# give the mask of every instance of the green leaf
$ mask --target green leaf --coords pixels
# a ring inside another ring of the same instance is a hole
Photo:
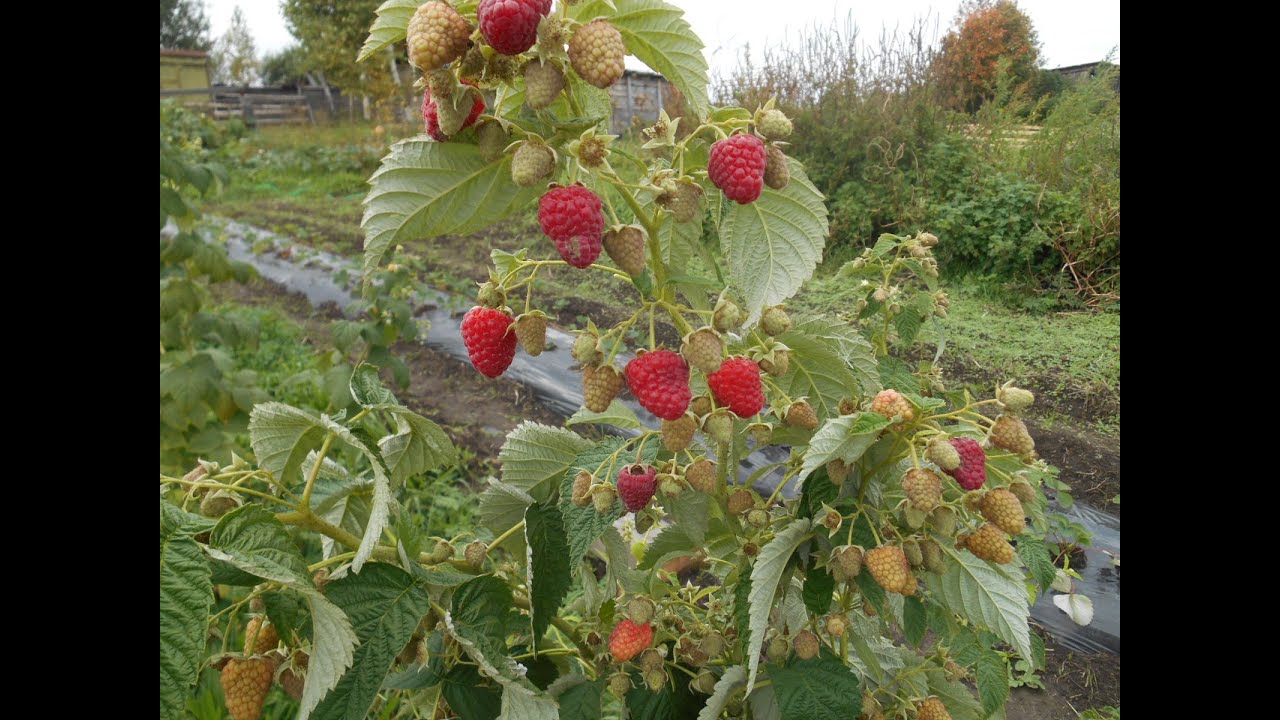
[[[160,717],[164,720],[175,720],[182,716],[190,689],[196,683],[199,664],[204,657],[209,608],[214,600],[209,566],[200,547],[192,537],[200,528],[188,522],[186,513],[163,499],[160,503]]]
[[[476,668],[460,664],[453,667],[444,679],[442,693],[451,710],[467,720],[495,720],[501,711],[502,695],[498,688],[481,686],[482,679]]]
[[[625,701],[629,717],[638,720],[676,720],[676,713],[677,709],[670,682],[664,684],[658,692],[654,692],[648,689],[639,673],[633,673],[633,682],[635,687],[626,694]]]
[[[564,474],[578,456],[594,446],[591,442],[568,430],[527,421],[522,423],[509,433],[499,455],[503,482],[527,492],[535,501],[544,502],[550,497],[557,481],[562,480]]]
[[[625,440],[617,436],[608,438],[576,456],[564,474],[560,487],[559,505],[568,539],[568,558],[572,565],[572,571],[576,574],[579,568],[579,560],[585,556],[591,546],[622,513],[621,500],[615,500],[613,507],[609,513],[598,513],[592,503],[580,508],[572,503],[572,487],[575,475],[582,470],[593,473],[615,453]],[[644,462],[652,462],[656,458],[657,450],[656,445],[645,449]],[[600,471],[600,478],[611,476],[613,465],[605,465]]]
[[[1016,538],[1016,549],[1019,557],[1027,567],[1035,581],[1042,591],[1048,591],[1056,574],[1057,569],[1043,540],[1029,533],[1025,533]]]
[[[796,660],[785,667],[770,665],[768,671],[781,713],[782,720],[846,720],[857,716],[861,712],[862,693],[858,678],[838,659],[827,652],[820,656],[806,660]]]
[[[516,186],[510,178],[510,155],[504,155],[493,163],[486,162],[475,145],[432,142],[425,134],[397,142],[370,180],[371,188],[366,198],[362,226],[366,236],[363,266],[366,292],[386,250],[394,244],[444,235],[468,235],[516,212],[526,210],[535,200],[540,190]]]
[[[557,720],[558,715],[556,702],[545,695],[539,694],[517,685],[508,685],[503,688],[501,713],[498,720]]]
[[[903,618],[903,631],[908,642],[917,647],[921,645],[927,629],[927,614],[924,604],[918,596],[912,596],[904,599]]]
[[[359,720],[365,717],[397,655],[409,642],[420,621],[430,609],[430,600],[424,588],[417,584],[413,576],[394,566],[382,563],[370,563],[358,574],[351,574],[328,584],[325,595],[348,615],[361,643],[355,651],[353,665],[314,711],[313,718]]]
[[[821,508],[823,504],[832,504],[839,494],[840,488],[831,482],[825,468],[819,468],[805,480],[801,492],[801,496],[798,507],[798,516],[812,518]]]
[[[823,318],[802,323],[777,339],[790,348],[791,366],[787,373],[777,380],[779,385],[789,397],[807,396],[820,417],[835,417],[839,415],[839,403],[842,399],[857,395],[860,387],[863,394],[872,394],[880,389],[873,348],[853,327]]]
[[[729,202],[720,224],[720,244],[731,286],[739,293],[748,316],[746,325],[755,324],[765,307],[781,303],[791,297],[812,274],[821,256],[828,230],[827,211],[821,193],[810,183],[798,161],[790,158],[791,182],[782,190],[765,189],[755,202],[743,205]]]
[[[939,670],[932,670],[926,673],[929,693],[942,700],[953,720],[984,720],[987,716],[966,686],[960,683],[947,680],[943,672]]]
[[[560,708],[559,713],[560,720],[598,720],[601,716],[601,699],[604,681],[598,680],[593,682],[580,682],[559,693],[555,696]]]
[[[946,572],[940,575],[927,574],[926,578],[931,589],[948,609],[966,618],[973,623],[990,630],[1010,645],[1024,658],[1030,658],[1032,654],[1029,636],[1027,599],[1021,581],[1012,577],[999,567],[977,558],[967,551],[958,552],[944,544],[942,549],[954,561],[949,563]]]
[[[308,669],[308,681],[305,686],[298,717],[305,720],[322,699],[336,684],[352,662],[357,637],[345,613],[318,591],[311,582],[306,565],[283,525],[269,512],[259,506],[247,505],[224,516],[212,532],[208,551],[210,555],[264,579],[280,582],[306,596],[311,609],[313,632],[313,646]]]
[[[455,587],[472,579],[477,576],[456,569],[447,563],[443,563],[438,565],[428,566],[415,565],[414,570],[415,575],[427,585],[441,587]]]
[[[746,652],[749,659],[748,668],[747,695],[753,690],[759,663],[759,655],[768,625],[769,617],[783,573],[788,561],[799,545],[810,537],[811,521],[807,519],[795,519],[761,549],[752,570],[750,591],[748,597],[749,609],[749,635],[747,639]]]
[[[394,411],[397,425],[397,433],[380,438],[378,445],[388,467],[393,485],[398,487],[416,474],[444,466],[455,461],[457,452],[449,437],[436,423],[408,410]]]
[[[511,590],[506,583],[491,575],[478,576],[458,587],[453,593],[450,610],[445,619],[449,632],[480,667],[482,673],[504,684],[522,680],[522,673],[508,655],[505,639],[509,628],[514,622],[514,608]]]
[[[675,85],[685,97],[689,107],[699,121],[706,118],[709,112],[708,89],[708,66],[703,53],[704,45],[684,18],[683,10],[660,0],[612,0],[613,10],[609,0],[598,0],[575,8],[572,16],[584,22],[603,15],[621,34],[628,53],[634,56]]]
[[[380,51],[398,42],[405,41],[408,24],[420,3],[416,0],[388,0],[377,8],[377,15],[369,34],[358,55],[357,62],[364,61]]]
[[[752,583],[751,575],[753,566],[748,565],[740,569],[737,582],[734,587],[734,621],[739,637],[749,637],[750,631],[750,598]]]
[[[640,570],[648,570],[674,557],[692,552],[700,545],[695,543],[683,527],[673,524],[665,527],[656,535],[646,550],[643,558],[636,567]]]
[[[992,650],[986,649],[979,655],[975,669],[976,683],[984,714],[989,715],[1004,705],[1008,698],[1010,693],[1008,670],[1004,658]]]
[[[730,696],[736,688],[744,684],[746,679],[746,672],[742,665],[735,665],[725,670],[714,686],[714,691],[698,715],[698,720],[717,720],[728,703]]]
[[[384,387],[378,375],[378,366],[366,363],[361,363],[355,368],[350,379],[349,386],[352,398],[363,407],[369,408],[400,404],[391,391]]]
[[[602,424],[624,429],[639,429],[643,427],[636,415],[623,401],[615,398],[604,412],[594,413],[584,407],[580,409],[564,422],[568,426],[587,424]]]
[[[280,638],[291,646],[295,645],[292,638],[305,639],[312,634],[310,611],[305,596],[293,591],[286,591],[268,592],[261,596],[264,603],[267,615],[271,622],[277,629]]]
[[[259,467],[269,471],[286,486],[294,485],[300,481],[300,468],[309,451],[320,448],[326,433],[320,419],[312,414],[282,403],[270,402],[255,406],[250,414],[249,431],[251,445],[256,455]]]
[[[855,581],[863,597],[864,601],[870,604],[877,614],[883,617],[888,610],[886,592],[870,576],[869,572],[861,573],[856,577]]]
[[[710,518],[710,510],[711,498],[706,494],[687,489],[674,498],[668,498],[663,501],[664,507],[671,514],[674,524],[683,529],[695,545],[700,545],[704,542]]]
[[[632,592],[640,592],[644,586],[642,574],[633,567],[634,556],[616,528],[609,526],[601,536],[605,548],[607,561],[606,594],[609,598],[604,604],[605,609],[612,607],[612,599],[616,583],[620,583],[625,591]]]
[[[853,654],[849,659],[851,666],[864,680],[882,683],[887,675],[905,666],[896,652],[897,648],[884,634],[878,622],[862,613],[854,612],[849,615],[850,623],[847,632]]]
[[[531,619],[533,630],[533,644],[536,649],[551,620],[558,612],[561,603],[572,585],[570,568],[571,558],[560,511],[553,506],[535,504],[528,506],[525,515],[525,535],[528,548],[528,579],[531,602]]]
[[[919,333],[925,318],[913,307],[904,307],[900,313],[893,319],[898,333],[897,342],[905,346],[913,343]]]
[[[326,428],[344,442],[360,451],[369,461],[374,476],[373,489],[369,514],[361,541],[351,565],[353,572],[359,573],[372,554],[379,541],[388,521],[392,501],[390,485],[390,473],[380,451],[364,431],[360,429],[354,430],[349,429],[326,416],[322,416],[321,420]]]
[[[810,442],[799,477],[803,479],[819,467],[834,459],[840,459],[850,464],[855,463],[878,438],[881,432],[889,423],[888,419],[874,412],[860,412],[853,415],[831,417],[819,428]]]
[[[882,258],[889,254],[899,245],[899,241],[897,237],[887,233],[880,235],[872,250],[872,255],[877,258]]]
[[[835,582],[833,576],[824,568],[811,568],[806,575],[803,592],[803,599],[806,610],[813,615],[822,615],[827,613],[831,605]]]

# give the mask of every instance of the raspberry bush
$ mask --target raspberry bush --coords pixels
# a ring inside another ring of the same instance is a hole
[[[885,236],[842,271],[868,290],[849,320],[790,316],[784,306],[820,262],[828,227],[824,200],[784,148],[791,122],[770,104],[752,109],[710,105],[702,46],[676,7],[659,0],[388,2],[381,7],[362,56],[404,40],[424,77],[428,133],[396,144],[372,178],[364,218],[366,279],[373,278],[389,249],[422,237],[469,234],[535,206],[543,233],[519,253],[492,252],[493,268],[461,330],[476,371],[496,378],[522,350],[536,357],[545,345],[545,314],[538,306],[540,269],[566,265],[629,289],[633,311],[613,328],[586,327],[572,347],[581,369],[585,407],[560,428],[526,421],[509,434],[499,457],[501,473],[478,498],[483,527],[457,538],[423,538],[397,497],[406,479],[451,461],[456,452],[441,428],[401,405],[370,364],[357,367],[349,385],[359,409],[329,417],[273,402],[254,406],[248,426],[255,461],[203,462],[184,477],[161,476],[161,718],[178,718],[200,670],[220,667],[235,718],[258,718],[268,680],[299,700],[298,717],[632,718],[986,718],[1008,698],[1009,662],[1043,665],[1043,646],[1028,628],[1028,599],[1056,577],[1043,538],[1049,526],[1042,486],[1061,487],[1017,418],[1033,398],[1010,385],[989,400],[946,391],[936,370],[909,366],[889,354],[946,315],[931,249],[945,238]],[[609,85],[621,74],[623,52],[664,74],[684,95],[692,124],[662,115],[635,150],[609,136]],[[243,589],[229,608],[212,616],[214,586]],[[603,441],[573,431],[584,424],[604,427]],[[677,346],[659,344],[659,327],[673,328]]]

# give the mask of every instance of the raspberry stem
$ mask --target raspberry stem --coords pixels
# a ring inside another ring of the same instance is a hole
[[[521,520],[503,533],[488,545],[486,555],[491,552],[513,535],[524,527],[525,521]]]

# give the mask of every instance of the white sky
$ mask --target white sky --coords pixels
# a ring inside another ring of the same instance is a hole
[[[749,42],[754,56],[766,45],[784,45],[789,33],[793,39],[800,29],[841,21],[851,12],[864,41],[875,41],[882,27],[907,29],[917,17],[928,17],[939,36],[947,31],[961,0],[675,0],[705,44],[708,61],[713,72],[729,72],[735,64],[738,50]],[[1057,67],[1101,60],[1114,48],[1114,61],[1119,62],[1120,28],[1120,1],[1112,0],[1019,0],[1019,5],[1031,18],[1042,44],[1042,54],[1046,67]],[[238,4],[246,16],[260,54],[279,50],[292,42],[278,0],[207,0],[207,10],[214,39],[227,30],[234,7]],[[643,67],[628,57],[628,66]]]

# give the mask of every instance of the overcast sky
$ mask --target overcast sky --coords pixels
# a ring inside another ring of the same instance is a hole
[[[939,36],[947,31],[961,0],[762,0],[675,0],[706,45],[706,54],[713,71],[729,72],[735,64],[738,50],[750,42],[753,52],[767,45],[785,45],[789,34],[793,39],[799,30],[816,25],[828,25],[852,13],[861,37],[874,42],[882,27],[907,29],[916,18],[927,17]],[[1120,28],[1120,0],[1019,0],[1018,4],[1031,18],[1042,44],[1042,57],[1047,68],[1098,61],[1115,49],[1114,61],[1119,62]],[[235,5],[241,6],[261,54],[276,51],[293,42],[276,0],[206,0],[214,38],[226,31]],[[631,57],[627,66],[637,66]]]

